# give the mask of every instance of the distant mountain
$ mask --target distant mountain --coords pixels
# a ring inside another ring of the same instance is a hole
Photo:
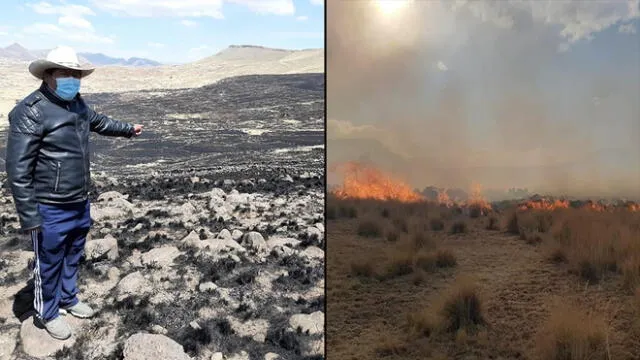
[[[80,52],[78,55],[80,62],[88,62],[94,65],[101,66],[110,65],[129,66],[138,67],[157,66],[162,64],[159,62],[143,58],[132,57],[128,59],[111,57],[100,53],[86,53]],[[29,50],[17,43],[11,45],[4,48],[0,48],[0,58],[22,61],[32,61],[40,58],[44,58],[50,50],[48,49]]]
[[[82,52],[77,55],[84,57],[87,60],[94,65],[101,66],[113,65],[124,66],[134,66],[138,67],[147,66],[158,66],[162,64],[152,60],[141,58],[133,57],[128,59],[111,57],[101,53],[88,53]]]
[[[25,61],[29,61],[37,59],[37,56],[33,55],[29,50],[23,47],[19,43],[15,43],[4,48],[0,48],[0,58],[6,58],[16,60]]]

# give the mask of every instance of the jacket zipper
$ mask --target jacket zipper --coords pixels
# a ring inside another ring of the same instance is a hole
[[[61,165],[60,162],[57,162],[56,173],[56,179],[55,181],[54,192],[58,192],[59,181],[60,177],[60,169]]]

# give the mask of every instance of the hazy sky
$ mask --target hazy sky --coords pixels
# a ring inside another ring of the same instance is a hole
[[[324,48],[324,0],[177,0],[169,1],[147,0],[59,0],[41,1],[3,0],[0,6],[0,47],[16,42],[30,49],[48,49],[60,44],[70,45],[81,51],[98,52],[117,57],[145,57],[164,62],[186,62],[212,55],[232,44],[246,44],[291,49]]]
[[[406,178],[414,186],[468,186],[473,180],[491,188],[528,187],[536,190],[578,195],[640,195],[640,1],[435,1],[400,1],[406,5],[391,9],[381,1],[330,1],[327,5],[328,163],[332,164],[352,159],[367,159]]]

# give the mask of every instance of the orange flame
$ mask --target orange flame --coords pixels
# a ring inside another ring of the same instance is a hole
[[[482,195],[482,188],[480,184],[473,183],[471,191],[471,196],[467,203],[467,207],[475,207],[480,209],[485,214],[493,208],[491,206]]]
[[[360,199],[389,200],[394,200],[404,202],[413,202],[424,201],[423,197],[411,189],[411,187],[403,181],[372,167],[355,162],[348,162],[338,167],[337,170],[343,173],[343,182],[341,186],[333,191],[336,197],[343,199],[349,198]]]
[[[437,201],[439,205],[444,206],[449,208],[454,206],[455,205],[453,201],[450,198],[447,193],[447,189],[443,189],[443,190],[438,192]]]
[[[519,210],[539,210],[552,211],[556,209],[564,209],[569,208],[569,202],[566,200],[555,200],[553,201],[545,199],[539,200],[530,200],[519,206]]]

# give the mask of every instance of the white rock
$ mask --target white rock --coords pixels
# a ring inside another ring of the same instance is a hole
[[[266,242],[267,245],[269,249],[272,249],[277,246],[283,246],[294,247],[300,244],[301,242],[300,240],[292,238],[276,237],[270,237]]]
[[[167,267],[172,265],[175,258],[177,258],[181,253],[179,249],[174,246],[162,246],[164,247],[155,248],[141,255],[141,260],[143,265],[153,265],[163,267]]]
[[[199,291],[204,292],[212,291],[218,288],[218,287],[215,283],[208,281],[210,282],[204,282],[199,284],[198,289],[199,287]]]
[[[29,318],[22,322],[20,330],[20,338],[22,345],[22,350],[28,355],[36,357],[44,357],[51,356],[56,352],[66,347],[70,348],[75,344],[76,338],[74,334],[68,339],[63,341],[52,338],[46,331],[35,326],[33,322],[33,318]],[[72,320],[67,322],[70,324],[75,321]]]
[[[151,290],[151,283],[138,271],[128,274],[128,275],[121,279],[116,287],[116,290],[118,294],[118,300],[121,300],[131,295],[141,295],[149,293]]]
[[[278,354],[270,352],[270,353],[265,354],[264,360],[276,360],[282,358]]]
[[[163,335],[157,334],[152,334],[138,333],[129,337],[125,342],[123,351],[124,359],[129,360],[155,359],[172,360],[190,360],[191,358],[185,353],[182,345],[171,339]]]
[[[224,358],[223,353],[219,352],[215,352],[217,353],[212,354],[210,358],[210,360],[224,360]]]
[[[122,193],[115,191],[108,191],[103,193],[98,196],[97,201],[111,201],[117,199],[122,199],[127,200],[129,197],[129,195],[123,195]]]
[[[227,229],[224,229],[220,231],[220,232],[217,236],[218,239],[233,239],[232,236],[231,232]]]
[[[89,259],[96,259],[104,255],[106,255],[110,260],[114,260],[118,258],[118,251],[119,251],[117,239],[109,234],[102,239],[98,239],[90,240],[85,243],[85,256]]]
[[[290,317],[289,323],[293,331],[295,331],[299,328],[301,328],[302,332],[306,334],[308,330],[310,335],[323,334],[324,332],[324,313],[321,311],[317,311],[310,314],[297,314]]]
[[[242,238],[243,234],[243,232],[237,229],[234,229],[232,233],[232,238],[233,240],[238,241]]]
[[[227,358],[227,360],[250,360],[249,354],[245,351],[241,351],[241,352],[234,354]]]
[[[301,255],[310,259],[324,259],[325,255],[325,252],[321,249],[315,246],[310,246],[305,249],[305,250],[301,252]]]
[[[268,250],[267,245],[263,237],[260,233],[252,231],[248,233],[243,236],[241,244],[250,250],[258,252],[264,251]]]

